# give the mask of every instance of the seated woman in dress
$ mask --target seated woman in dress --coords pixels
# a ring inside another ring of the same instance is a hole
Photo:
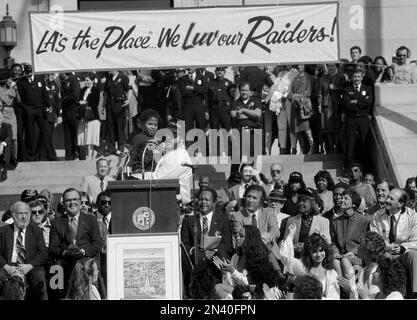
[[[237,243],[237,251],[232,257],[230,262],[221,259],[216,256],[213,257],[213,262],[223,273],[223,283],[233,287],[233,298],[241,299],[245,292],[250,292],[255,299],[265,299],[264,286],[265,283],[272,291],[278,291],[278,286],[286,280],[275,257],[263,242],[259,229],[252,225],[244,225],[236,237]]]
[[[386,246],[383,237],[376,232],[368,231],[359,246],[358,251],[358,257],[362,260],[364,267],[360,268],[355,281],[339,276],[338,281],[341,287],[349,293],[351,299],[364,299],[364,295],[359,295],[358,287],[362,287],[368,294],[368,298],[374,299],[380,291],[378,286],[373,284],[373,277],[378,268],[378,259],[384,255]]]
[[[333,253],[331,247],[327,242],[320,234],[316,233],[309,236],[304,244],[301,259],[296,259],[294,256],[294,250],[293,239],[297,228],[295,222],[289,225],[289,232],[285,239],[280,244],[279,255],[280,253],[280,259],[284,265],[284,273],[286,271],[292,275],[297,277],[302,275],[309,274],[313,276],[319,280],[323,287],[323,299],[340,299],[340,292],[339,285],[337,281],[337,274],[333,267]]]
[[[65,299],[76,300],[101,300],[99,292],[97,288],[94,284],[98,281],[98,267],[96,262],[94,258],[78,260],[73,269],[69,283],[69,288],[68,293]]]

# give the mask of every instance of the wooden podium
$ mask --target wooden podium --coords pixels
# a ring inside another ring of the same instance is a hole
[[[178,180],[127,180],[123,181],[110,181],[107,188],[111,191],[112,209],[112,235],[123,234],[151,233],[172,232],[177,232],[177,202],[176,197],[179,186]]]

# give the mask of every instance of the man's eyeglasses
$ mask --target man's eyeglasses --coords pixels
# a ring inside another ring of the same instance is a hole
[[[282,172],[279,170],[271,170],[271,173],[274,174],[279,174]]]
[[[107,204],[111,205],[111,200],[109,201],[105,200],[101,200],[100,203],[100,204],[104,205]]]
[[[44,210],[32,210],[31,213],[33,215],[39,214],[40,215],[44,214]]]
[[[408,55],[404,54],[398,54],[397,57],[405,57]]]
[[[81,201],[81,204],[84,204],[89,206],[90,204],[90,202],[88,201]]]

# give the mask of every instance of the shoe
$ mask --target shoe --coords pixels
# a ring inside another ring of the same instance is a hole
[[[1,168],[3,169],[0,169],[0,182],[2,182],[6,180],[7,180],[7,170],[5,168]]]
[[[297,154],[297,149],[295,148],[291,148],[291,154]]]

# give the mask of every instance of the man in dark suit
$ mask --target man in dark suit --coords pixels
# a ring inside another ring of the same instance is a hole
[[[3,115],[0,111],[0,182],[7,180],[7,168],[10,163],[11,153],[11,145],[13,137],[11,125],[3,122]]]
[[[47,259],[48,253],[46,248],[42,231],[38,226],[30,223],[31,219],[31,210],[27,204],[19,201],[10,208],[14,223],[0,228],[0,281],[4,281],[10,276],[18,274],[24,278],[27,286],[26,299],[31,300],[47,300],[46,294],[45,275],[44,265]]]
[[[185,127],[186,133],[190,130],[194,128],[194,121],[196,128],[204,130],[206,125],[206,121],[208,117],[208,112],[204,103],[206,95],[208,91],[208,86],[205,79],[201,74],[197,74],[194,68],[188,68],[188,75],[185,76],[179,79],[179,87],[182,97],[182,111],[185,122]]]
[[[362,83],[363,78],[363,74],[361,70],[355,70],[352,79],[352,85],[345,88],[343,96],[344,106],[342,116],[342,122],[346,122],[346,136],[347,140],[346,157],[346,164],[348,165],[355,162],[356,133],[359,132],[361,141],[361,157],[367,154],[365,147],[365,141],[369,130],[370,124],[373,114],[374,99],[373,97],[372,88]],[[360,159],[363,164],[364,159]]]
[[[95,216],[86,214],[80,213],[80,207],[81,203],[79,191],[73,188],[67,188],[63,194],[63,202],[66,210],[66,214],[53,220],[50,233],[49,254],[58,261],[55,263],[62,266],[64,270],[65,288],[67,288],[68,281],[76,261],[84,257],[95,257],[99,262],[99,253],[101,249],[101,237],[99,227]]]
[[[44,115],[44,109],[43,80],[38,76],[33,76],[30,65],[24,72],[28,75],[20,79],[17,83],[18,92],[20,97],[20,103],[22,107],[25,132],[26,160],[31,161],[47,160],[50,161],[56,160],[56,153],[53,146],[52,131]],[[46,159],[40,159],[40,154],[41,146],[43,146],[45,151]]]
[[[74,160],[77,147],[77,137],[78,121],[76,115],[79,108],[78,102],[80,97],[80,85],[78,79],[71,73],[61,73],[62,79],[61,91],[62,105],[63,127],[64,131],[65,151],[65,160]],[[85,154],[83,154],[82,148],[79,148],[79,159],[85,159]]]
[[[195,255],[197,255],[197,269],[206,268],[205,276],[214,278],[219,283],[221,279],[221,275],[218,270],[214,265],[212,261],[214,254],[221,259],[229,259],[233,253],[231,229],[231,223],[227,216],[223,213],[214,211],[214,205],[217,198],[217,194],[215,190],[211,188],[206,188],[200,194],[198,205],[200,211],[198,215],[188,216],[184,218],[181,229],[181,240],[192,262],[195,263]],[[204,235],[212,237],[217,236],[221,236],[221,241],[215,248],[205,249],[202,237]],[[184,284],[187,289],[191,279],[190,270],[185,267],[185,263],[186,257],[183,256],[183,272]]]

